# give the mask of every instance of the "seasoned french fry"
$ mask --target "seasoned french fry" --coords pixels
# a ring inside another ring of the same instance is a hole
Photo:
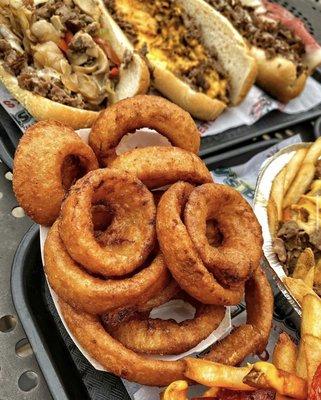
[[[307,397],[307,381],[294,374],[278,369],[272,364],[265,362],[257,362],[243,380],[243,382],[256,388],[269,389],[275,389],[280,395],[292,397],[292,398],[305,400]]]
[[[188,358],[184,361],[186,366],[185,373],[186,377],[206,386],[211,387],[218,387],[236,390],[243,390],[247,391],[256,390],[252,387],[243,383],[243,379],[251,369],[251,365],[239,368],[225,365],[201,359]]]
[[[308,193],[308,195],[315,196],[321,193],[321,180],[319,179],[317,179],[313,181],[311,185],[311,189]]]
[[[160,395],[160,399],[163,400],[188,400],[187,393],[188,395],[188,382],[183,380],[178,380],[180,381],[175,381],[170,384]]]
[[[270,200],[274,200],[276,207],[277,211],[277,215],[278,221],[282,221],[282,209],[283,209],[282,205],[285,192],[284,189],[285,176],[286,176],[287,169],[285,166],[278,174],[274,180],[272,186],[270,196]]]
[[[316,371],[318,367],[321,363],[321,339],[317,337],[310,335],[305,335],[302,339],[303,349],[305,355],[307,374],[307,379],[309,387],[310,387],[313,378]]]
[[[300,377],[306,380],[307,378],[307,369],[305,353],[302,340],[301,339],[298,351],[298,354],[296,366],[296,374]]]
[[[307,273],[305,277],[303,278],[303,282],[309,287],[312,289],[313,289],[314,283],[315,270],[315,266],[313,266]]]
[[[302,305],[302,310],[301,333],[301,338],[307,335],[311,335],[317,337],[321,339],[321,300],[318,296],[310,295],[306,295],[303,300]]]
[[[315,285],[320,286],[321,286],[321,258],[316,264],[315,270],[314,281]]]
[[[296,344],[292,341],[290,337],[287,333],[284,332],[280,334],[273,353],[273,364],[278,368],[290,373],[294,373],[296,369],[297,352],[298,352]]]
[[[304,279],[310,270],[311,268],[315,266],[315,261],[314,254],[311,248],[306,248],[300,255],[297,261],[295,268],[293,272],[292,277],[298,279]]]
[[[279,224],[278,213],[277,207],[275,202],[274,199],[270,198],[268,202],[267,209],[268,219],[270,234],[271,232],[272,237],[275,237],[278,229]]]
[[[283,208],[293,204],[297,203],[300,198],[300,196],[306,192],[310,186],[315,174],[315,165],[317,161],[321,154],[321,138],[318,138],[310,147],[307,152],[300,168],[296,176],[288,190],[285,196],[283,203]]]
[[[286,193],[292,183],[300,168],[308,150],[308,148],[302,148],[296,151],[296,152],[287,165],[286,169],[286,173],[284,183],[284,193]]]
[[[290,277],[284,277],[283,281],[285,285],[293,296],[298,302],[300,304],[302,304],[303,298],[308,294],[310,294],[316,296],[318,295],[308,286],[300,279],[298,279]]]

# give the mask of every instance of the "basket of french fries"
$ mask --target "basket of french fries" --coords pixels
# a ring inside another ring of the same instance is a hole
[[[282,292],[300,316],[302,302],[305,295],[321,296],[321,158],[321,137],[312,143],[299,143],[284,148],[265,162],[261,169],[258,179],[254,202],[254,209],[263,229],[264,244],[263,248],[265,256],[274,273],[277,282]]]
[[[194,397],[193,400],[207,399],[260,400],[283,400],[298,399],[319,400],[321,396],[321,299],[314,295],[309,294],[304,296],[302,303],[301,338],[298,346],[286,332],[281,333],[275,346],[271,362],[260,361],[253,364],[248,364],[238,367],[234,367],[213,362],[202,359],[190,358],[186,360],[185,378],[206,386],[202,397]],[[182,380],[174,382],[166,388],[161,397],[162,400],[188,400],[188,381]]]

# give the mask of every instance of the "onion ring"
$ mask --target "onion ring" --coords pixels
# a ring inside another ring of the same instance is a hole
[[[272,324],[274,299],[270,285],[264,273],[261,268],[257,268],[254,272],[252,277],[245,283],[245,297],[247,313],[247,318],[246,325],[239,326],[228,336],[221,341],[213,345],[210,352],[204,358],[217,362],[232,365],[240,364],[249,354],[255,353],[259,354],[263,352],[266,346],[269,336]]]
[[[185,208],[184,217],[185,224],[190,237],[204,264],[222,284],[231,286],[236,284],[237,285],[247,280],[252,272],[259,264],[262,257],[262,246],[263,242],[262,237],[261,228],[252,209],[239,192],[227,186],[211,183],[213,184],[205,184],[194,189],[190,195]],[[219,230],[223,238],[220,246],[215,247],[210,244],[206,236],[206,221],[209,219],[215,219]]]
[[[156,209],[151,192],[134,176],[122,171],[107,169],[99,169],[91,172],[77,182],[71,189],[61,208],[60,235],[71,257],[91,272],[101,274],[105,276],[120,276],[130,273],[144,262],[155,244],[155,219]],[[105,202],[113,211],[113,217],[110,225],[100,238],[99,243],[94,234],[91,210],[91,206],[98,202]]]
[[[110,165],[111,168],[135,173],[138,178],[150,189],[157,188],[174,183],[180,180],[196,184],[208,183],[214,181],[206,166],[200,158],[194,154],[185,150],[174,147],[156,147],[138,148],[122,154],[115,159]]]
[[[123,378],[142,384],[153,386],[165,386],[176,380],[184,379],[184,372],[185,366],[183,361],[164,361],[154,360],[145,356],[140,355],[128,349],[106,332],[101,322],[99,317],[82,312],[73,308],[68,304],[60,300],[60,309],[67,325],[72,333],[79,342],[81,346],[104,367],[110,372]]]
[[[166,263],[174,278],[184,290],[199,301],[205,304],[228,305],[238,304],[242,298],[244,290],[242,286],[231,289],[224,287],[217,282],[213,276],[207,269],[195,248],[181,217],[185,205],[193,189],[192,185],[182,182],[178,182],[170,187],[163,195],[158,205],[156,221],[157,234],[161,250],[164,256]]]
[[[64,196],[73,182],[90,171],[98,168],[98,163],[94,153],[90,147],[80,139],[78,135],[70,128],[56,121],[41,121],[27,129],[20,141],[15,154],[13,173],[13,187],[17,200],[28,216],[38,223],[44,225],[49,226],[57,219]]]
[[[157,96],[143,95],[133,97],[122,100],[104,110],[93,124],[89,138],[89,144],[93,149],[100,162],[104,166],[109,165],[110,161],[116,158],[116,148],[123,136],[138,129],[146,127],[154,129],[169,139],[173,146],[179,147],[197,154],[200,146],[200,134],[195,123],[189,114],[174,104],[163,98]]]
[[[178,323],[174,320],[153,319],[140,313],[133,316],[127,321],[123,322],[116,326],[112,327],[105,325],[108,332],[116,339],[129,349],[133,350],[137,353],[164,355],[180,354],[194,347],[207,337],[217,328],[224,318],[225,310],[224,306],[206,305],[188,299],[187,301],[196,307],[196,313],[193,319],[183,321]]]
[[[91,275],[87,272],[70,257],[60,237],[58,227],[59,222],[57,220],[51,228],[45,243],[44,252],[44,258],[45,270],[50,285],[60,298],[77,308],[89,313],[98,314],[102,314],[112,309],[126,306],[133,303],[135,304],[147,301],[156,295],[165,288],[168,283],[170,277],[161,254],[157,255],[150,265],[144,268],[132,277],[117,280],[109,279],[105,280]]]
[[[154,386],[165,386],[176,380],[184,379],[185,364],[183,359],[176,361],[159,361],[138,354],[128,349],[106,332],[99,318],[74,309],[66,303],[60,301],[61,311],[67,325],[72,333],[82,346],[107,370],[123,378],[142,384]],[[273,313],[273,295],[268,282],[262,270],[257,268],[252,278],[255,283],[246,286],[248,303],[252,295],[255,299],[254,306],[249,309],[250,318],[254,318],[253,311],[258,315],[255,323],[263,323],[264,328],[259,330],[257,326],[253,326],[255,332],[260,334],[259,342],[263,345],[267,340],[271,326]],[[257,343],[253,346],[249,344],[243,348],[241,339],[236,330],[219,343],[214,345],[205,358],[216,361],[217,355],[221,357],[221,362],[232,365],[242,362],[245,357],[262,349]],[[225,346],[225,342],[231,343],[231,335],[233,339],[234,346]],[[252,337],[246,335],[247,339],[251,341]],[[260,296],[260,301],[256,302],[258,296]]]

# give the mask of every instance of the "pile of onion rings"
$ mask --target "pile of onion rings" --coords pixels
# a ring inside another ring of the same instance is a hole
[[[92,129],[88,145],[81,140],[75,132],[53,121],[38,123],[27,131],[18,148],[15,160],[14,187],[18,200],[29,216],[39,223],[51,226],[44,247],[44,268],[49,284],[59,298],[61,312],[71,332],[88,353],[112,373],[142,384],[161,386],[184,377],[184,360],[168,361],[153,359],[150,355],[176,355],[192,349],[213,332],[225,317],[225,306],[239,303],[245,294],[248,321],[210,349],[205,358],[233,365],[240,363],[248,354],[263,352],[271,329],[273,298],[269,284],[260,266],[262,240],[260,227],[250,207],[238,192],[231,188],[214,183],[211,174],[197,155],[200,143],[198,130],[189,115],[166,100],[153,96],[139,96],[118,103],[102,112]],[[137,148],[117,156],[115,150],[122,137],[133,130],[144,127],[154,128],[168,138],[175,147],[156,147]],[[154,319],[150,317],[151,310],[172,300],[188,302],[197,310],[193,319],[182,321]],[[27,169],[31,170],[34,183],[29,187],[30,181]],[[109,167],[99,169],[98,164]]]

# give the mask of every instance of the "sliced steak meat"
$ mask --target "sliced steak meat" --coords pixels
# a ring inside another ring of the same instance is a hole
[[[279,260],[283,263],[285,263],[287,259],[287,254],[284,242],[281,238],[276,238],[273,243],[273,249],[277,256]]]
[[[18,53],[16,50],[12,49],[9,43],[4,39],[0,39],[0,59],[3,60],[3,65],[6,70],[11,74],[17,76],[26,65],[27,59],[26,55]]]
[[[50,91],[51,85],[50,81],[46,79],[38,77],[36,74],[34,69],[30,67],[24,69],[18,77],[18,82],[20,87],[40,96],[47,97]]]
[[[67,93],[66,92],[65,90],[54,83],[52,83],[50,91],[49,96],[50,99],[59,103],[67,105],[73,107],[83,109],[85,105],[81,95],[77,94],[72,95]]]
[[[272,21],[262,18],[260,15],[256,14],[254,8],[243,6],[240,0],[206,0],[211,6],[224,15],[251,45],[264,49],[266,54],[267,58],[271,59],[279,55],[284,57],[295,63],[297,67],[297,74],[300,75],[305,68],[302,62],[305,51],[305,45],[301,39],[291,30],[280,21]]]
[[[22,71],[22,72],[18,77],[19,86],[24,89],[41,96],[60,103],[66,105],[82,109],[86,106],[82,98],[79,94],[69,93],[64,88],[60,81],[50,76],[38,76],[36,72],[33,68],[28,67]]]

